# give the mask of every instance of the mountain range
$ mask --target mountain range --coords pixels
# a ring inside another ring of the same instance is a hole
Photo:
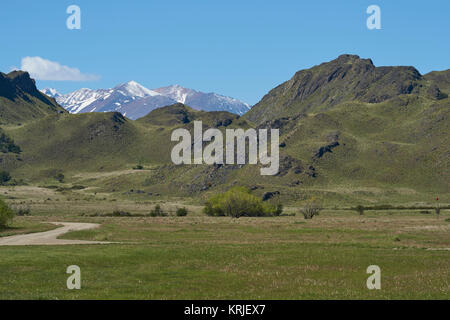
[[[133,120],[137,119],[146,115],[151,111],[157,108],[177,103],[183,103],[188,105],[195,109],[206,111],[228,111],[235,114],[242,115],[250,109],[249,105],[236,99],[224,96],[214,93],[205,93],[186,88],[176,85],[151,90],[146,88],[135,81],[130,81],[110,89],[101,89],[95,90],[83,88],[67,94],[62,95],[52,88],[46,88],[40,91],[47,95],[56,99],[58,103],[71,113],[103,112],[116,111]]]
[[[9,171],[13,178],[31,184],[56,183],[51,179],[58,173],[63,173],[68,184],[87,185],[101,191],[124,194],[131,189],[168,196],[180,196],[202,199],[235,185],[249,186],[256,194],[278,192],[282,201],[295,202],[315,197],[324,204],[423,203],[439,197],[443,202],[448,201],[448,187],[450,152],[449,140],[450,126],[450,70],[434,71],[423,75],[412,66],[375,66],[370,59],[363,59],[355,55],[342,55],[335,59],[295,73],[293,77],[270,91],[242,117],[226,111],[200,111],[180,102],[155,109],[137,120],[132,120],[118,112],[94,112],[70,114],[58,105],[55,100],[38,92],[33,81],[27,73],[0,75],[0,113],[5,140],[11,148],[6,148],[0,156],[0,169]],[[171,162],[171,149],[177,143],[171,141],[171,132],[180,127],[193,132],[193,120],[202,120],[204,127],[215,127],[223,131],[229,128],[275,128],[280,130],[280,170],[276,176],[260,176],[260,165],[176,165]],[[101,93],[106,104],[112,95],[133,92],[136,101],[162,96],[173,101],[189,102],[183,91],[166,88],[147,91],[136,85]],[[145,170],[132,170],[139,163]]]

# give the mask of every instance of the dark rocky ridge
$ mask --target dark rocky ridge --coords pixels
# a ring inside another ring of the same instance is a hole
[[[31,78],[28,72],[18,71],[13,71],[7,74],[0,73],[0,78],[3,78],[0,87],[0,95],[12,100],[16,99],[18,97],[28,100],[26,94],[30,95],[38,99],[44,103],[49,104],[56,105],[56,101],[53,99],[48,97],[40,92],[36,87],[35,80]]]
[[[399,95],[417,93],[424,84],[422,75],[413,67],[408,66],[384,67],[375,67],[371,59],[362,59],[358,56],[345,54],[332,61],[320,64],[309,69],[298,71],[291,79],[272,90],[243,117],[260,125],[266,121],[288,116],[294,116],[303,113],[322,111],[347,101],[357,101],[371,103],[379,103]],[[432,92],[436,94],[436,89]]]
[[[0,123],[15,123],[38,118],[51,114],[67,113],[63,108],[59,106],[53,98],[48,97],[40,92],[36,87],[35,82],[30,76],[28,72],[18,71],[13,71],[8,74],[0,73]]]

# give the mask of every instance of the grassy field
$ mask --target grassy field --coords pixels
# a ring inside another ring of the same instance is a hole
[[[361,217],[355,211],[327,209],[312,220],[304,220],[300,215],[268,218],[217,218],[203,216],[199,205],[189,204],[190,214],[186,217],[109,217],[95,216],[95,213],[109,213],[117,207],[135,214],[143,214],[149,211],[155,203],[161,203],[167,211],[185,204],[163,200],[158,202],[129,200],[120,201],[120,205],[111,201],[76,200],[66,201],[65,195],[45,188],[23,187],[1,188],[0,192],[7,192],[8,202],[20,202],[27,197],[32,216],[16,218],[15,225],[22,232],[45,231],[50,221],[96,222],[101,224],[101,228],[68,233],[62,238],[119,242],[107,245],[38,246],[32,247],[0,247],[0,266],[3,275],[0,279],[0,299],[450,299],[450,211],[442,210],[439,220],[433,213],[423,214],[418,210],[388,210],[368,211]],[[81,267],[82,290],[68,290],[66,286],[66,267],[74,264]],[[382,290],[368,290],[366,286],[368,265],[377,265],[381,267]],[[296,207],[288,207],[286,212],[295,213]]]

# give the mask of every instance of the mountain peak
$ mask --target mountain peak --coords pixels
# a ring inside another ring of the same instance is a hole
[[[11,80],[11,82],[15,85],[19,87],[26,92],[32,93],[36,93],[37,89],[35,85],[35,80],[31,78],[28,72],[17,70],[7,73],[6,77]]]
[[[357,101],[369,103],[378,103],[403,94],[417,93],[420,88],[421,74],[412,66],[386,66],[376,67],[370,59],[363,59],[356,55],[344,54],[331,61],[322,63],[311,68],[298,71],[292,78],[269,92],[251,111],[248,115],[249,120],[257,123],[266,121],[276,116],[289,114],[294,115],[328,109],[336,105],[349,101]]]
[[[125,91],[127,95],[129,95],[142,98],[142,97],[149,96],[155,96],[160,94],[156,92],[149,89],[145,87],[133,80],[131,80],[116,87],[113,89],[123,90]]]
[[[59,97],[62,95],[54,88],[45,88],[39,91],[50,97],[55,98]]]
[[[156,92],[169,97],[180,103],[185,104],[197,110],[212,111],[226,111],[237,114],[242,115],[250,109],[249,105],[239,100],[212,92],[206,93],[187,88],[177,84],[154,89]]]
[[[364,61],[371,62],[369,63],[373,64],[371,59],[361,59],[359,55],[349,54],[342,54],[336,58],[335,61],[349,62]]]

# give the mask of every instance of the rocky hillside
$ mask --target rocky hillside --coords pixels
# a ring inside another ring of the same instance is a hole
[[[24,122],[29,120],[38,119],[50,114],[65,113],[66,111],[56,103],[54,99],[49,97],[37,90],[34,80],[30,78],[28,72],[14,71],[8,74],[0,73],[0,124],[7,124],[11,123],[15,124]]]
[[[417,94],[428,96],[433,99],[443,99],[445,95],[439,93],[439,86],[448,87],[448,71],[432,73],[424,77],[413,67],[406,66],[386,67],[376,67],[370,59],[363,59],[355,55],[341,55],[336,59],[305,70],[298,71],[292,78],[272,90],[244,116],[248,119],[259,124],[270,119],[328,110],[334,106],[348,102],[374,103],[380,103],[400,95]]]

